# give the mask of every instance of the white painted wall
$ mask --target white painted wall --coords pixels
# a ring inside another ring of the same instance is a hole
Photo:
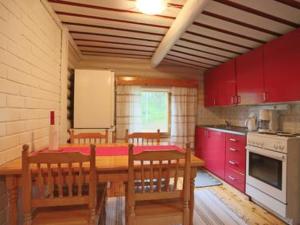
[[[36,148],[46,147],[48,144],[49,110],[56,110],[56,120],[59,124],[61,114],[62,72],[65,73],[62,65],[62,31],[49,14],[40,1],[36,0],[1,0],[0,3],[0,105],[0,165],[21,155],[21,146],[26,143],[32,144],[32,135],[34,138],[33,142]],[[68,60],[64,60],[63,63],[66,64]]]

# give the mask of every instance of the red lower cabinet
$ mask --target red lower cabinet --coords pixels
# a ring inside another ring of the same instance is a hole
[[[205,157],[204,153],[205,143],[205,135],[206,129],[201,127],[196,127],[195,134],[195,155],[200,158],[204,159]]]
[[[195,144],[196,142],[195,152],[196,156],[200,157],[201,158],[205,161],[205,168],[214,174],[223,179],[224,179],[225,171],[224,172],[225,162],[225,133],[218,131],[216,131],[201,127],[197,127],[199,128],[196,128],[196,137]]]
[[[207,169],[219,177],[223,179],[225,175],[224,171],[225,163],[225,133],[217,131],[209,130],[207,130],[206,137],[206,141],[205,148],[206,159],[205,164]]]
[[[243,192],[245,192],[245,182],[246,160],[246,136],[231,134],[226,134],[226,149],[225,170],[225,181],[226,181],[230,184],[238,189]]]
[[[245,193],[245,181],[246,159],[246,152],[245,148],[246,144],[246,136],[240,135],[231,134],[220,131],[216,131],[208,128],[202,127],[196,127],[195,146],[195,155],[201,158],[205,161],[205,168],[211,172],[215,175],[224,180],[239,190]]]
[[[243,174],[227,166],[225,169],[225,181],[233,186],[242,192],[245,192],[245,174]]]

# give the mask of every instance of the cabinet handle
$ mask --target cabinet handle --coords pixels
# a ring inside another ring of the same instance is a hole
[[[205,136],[208,137],[209,137],[209,135],[208,130],[205,130]]]
[[[236,101],[234,100],[235,96],[232,96],[231,99],[231,104],[236,104],[234,102]]]
[[[263,101],[266,102],[268,98],[267,93],[268,92],[263,92]]]
[[[232,142],[237,142],[237,139],[231,138],[228,140]]]
[[[230,160],[227,162],[232,165],[237,165],[237,162]]]
[[[233,181],[235,181],[237,179],[229,175],[228,178]]]
[[[229,148],[230,151],[235,152],[237,151],[237,149],[231,148]]]
[[[241,96],[237,96],[237,104],[240,104],[241,102]]]
[[[216,104],[216,100],[214,98],[213,103],[215,106]]]

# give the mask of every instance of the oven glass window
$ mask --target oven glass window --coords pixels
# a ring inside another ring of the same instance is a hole
[[[261,155],[251,152],[249,152],[249,175],[276,188],[281,190],[282,188],[282,161],[278,160],[265,156]]]

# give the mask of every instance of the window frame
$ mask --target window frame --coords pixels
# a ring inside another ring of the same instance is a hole
[[[171,93],[169,88],[165,88],[149,87],[142,87],[141,89],[141,93],[144,92],[166,92],[168,95],[168,127],[168,131],[166,132],[160,132],[160,137],[163,138],[168,138],[170,137],[171,129]]]

